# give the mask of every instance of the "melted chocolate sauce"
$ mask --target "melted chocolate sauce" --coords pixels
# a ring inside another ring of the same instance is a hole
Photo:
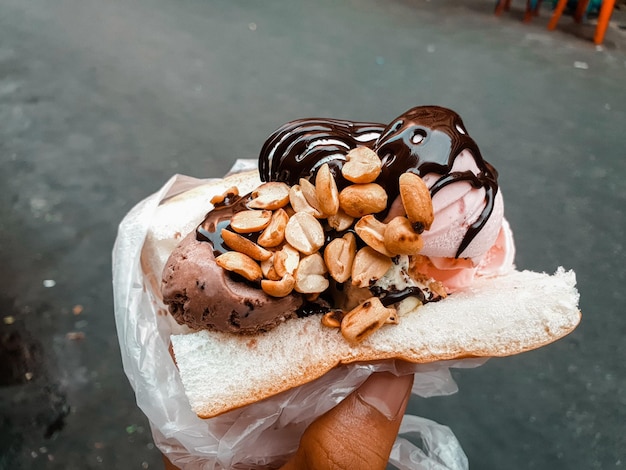
[[[397,303],[411,296],[417,297],[422,303],[426,303],[426,298],[423,291],[418,287],[408,287],[399,291],[386,291],[380,288],[374,287],[369,287],[372,294],[380,298],[381,302],[384,306],[389,306],[395,303]]]
[[[306,302],[296,310],[296,314],[298,318],[302,318],[318,314],[324,314],[332,310],[328,306],[319,304],[314,302]]]
[[[225,243],[221,235],[221,230],[230,228],[230,221],[235,213],[248,209],[247,204],[250,199],[250,195],[244,196],[232,196],[225,199],[222,203],[216,204],[213,210],[208,213],[203,221],[196,229],[196,240],[201,241],[209,242],[213,247],[214,256],[216,257],[230,250]]]
[[[498,188],[496,170],[484,160],[476,143],[468,134],[459,115],[450,109],[434,106],[424,106],[411,109],[387,125],[318,118],[298,120],[286,124],[273,133],[263,146],[259,158],[259,171],[263,181],[282,181],[292,185],[298,183],[300,177],[311,179],[323,163],[328,163],[340,187],[346,185],[340,173],[348,150],[360,146],[366,146],[374,150],[382,160],[382,172],[376,182],[387,190],[389,206],[399,193],[399,176],[405,172],[412,172],[422,176],[432,172],[441,176],[429,190],[433,196],[445,186],[461,181],[469,182],[473,188],[485,188],[485,207],[477,220],[469,228],[455,255],[458,258],[484,226],[493,210],[493,205]],[[479,170],[477,175],[469,171],[459,172],[452,171],[455,160],[462,150],[470,151]]]
[[[262,181],[283,181],[290,185],[298,184],[300,178],[312,179],[321,165],[327,162],[340,188],[347,185],[341,173],[341,169],[348,151],[359,146],[366,146],[371,147],[384,129],[385,125],[373,123],[352,122],[343,120],[316,118],[298,120],[287,123],[275,131],[267,140],[261,150],[259,161],[259,170]]]
[[[422,303],[426,303],[428,301],[423,291],[418,287],[408,287],[402,290],[396,291],[387,291],[379,287],[373,286],[369,288],[372,294],[380,299],[381,303],[385,306],[389,306],[399,302],[411,296],[417,297]]]

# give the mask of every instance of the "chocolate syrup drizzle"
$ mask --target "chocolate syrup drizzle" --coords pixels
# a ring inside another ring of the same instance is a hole
[[[385,128],[382,124],[346,121],[333,119],[312,118],[293,121],[285,124],[274,132],[266,141],[261,150],[259,161],[259,170],[262,181],[283,181],[291,186],[299,183],[300,178],[312,179],[320,166],[327,162],[340,188],[347,185],[341,174],[341,168],[346,160],[346,155],[350,150],[359,146],[367,146],[371,148]]]
[[[226,246],[221,234],[222,229],[228,229],[232,218],[235,213],[248,209],[247,204],[250,200],[250,195],[244,196],[232,196],[227,198],[221,203],[215,204],[213,210],[208,213],[203,221],[196,229],[196,240],[208,242],[213,246],[213,254],[216,257],[231,250]],[[244,236],[248,234],[241,234]]]
[[[297,120],[284,125],[273,133],[263,146],[259,158],[259,169],[262,181],[282,181],[292,185],[297,184],[301,177],[312,179],[322,163],[328,163],[341,188],[346,183],[341,176],[341,169],[349,150],[358,146],[366,146],[374,150],[382,160],[382,171],[376,182],[387,190],[389,206],[399,193],[399,176],[405,172],[412,172],[422,176],[432,172],[441,176],[430,189],[431,197],[447,185],[464,180],[476,188],[485,188],[485,207],[475,222],[470,226],[456,253],[458,258],[484,226],[493,211],[494,201],[498,190],[497,171],[483,159],[478,146],[468,134],[459,115],[451,110],[436,106],[420,106],[412,109],[395,119],[388,125],[319,118]],[[478,174],[468,171],[452,171],[455,160],[462,150],[468,150],[472,155],[479,170]]]

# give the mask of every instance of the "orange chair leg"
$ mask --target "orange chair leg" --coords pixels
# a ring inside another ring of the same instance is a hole
[[[541,0],[537,0],[534,7],[532,7],[532,0],[527,0],[526,7],[525,16],[524,14],[523,22],[526,23],[531,22],[534,16],[539,16],[539,13],[541,4]]]
[[[553,30],[555,29],[562,14],[567,4],[567,0],[559,0],[556,7],[551,19],[548,25],[548,30]]]
[[[531,8],[531,0],[527,0],[525,13],[524,16],[523,21],[524,23],[528,23],[532,21],[533,15],[533,11]]]
[[[575,9],[574,19],[577,23],[581,23],[583,19],[587,9],[589,2],[589,0],[579,0],[577,6],[576,11]]]
[[[603,0],[598,20],[596,31],[594,37],[594,43],[598,45],[602,44],[615,4],[615,0]]]
[[[497,16],[501,15],[503,11],[509,11],[510,9],[511,0],[498,0],[497,4],[496,5],[494,13]]]

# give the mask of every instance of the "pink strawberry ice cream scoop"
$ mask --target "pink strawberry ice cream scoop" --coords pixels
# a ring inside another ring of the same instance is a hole
[[[504,216],[504,204],[501,190],[498,190],[493,202],[492,212],[480,231],[457,257],[456,255],[466,235],[468,228],[478,221],[486,205],[485,190],[481,188],[475,188],[467,182],[460,182],[450,185],[435,194],[432,199],[435,218],[429,230],[423,232],[424,246],[421,253],[428,258],[428,262],[422,264],[421,271],[441,281],[450,292],[471,285],[475,276],[491,276],[504,274],[514,268],[514,260],[515,248],[510,227]],[[455,160],[452,171],[469,171],[476,173],[478,169],[471,153],[464,149]],[[428,174],[423,177],[429,188],[439,179],[439,175]]]
[[[390,124],[382,133],[374,147],[383,162],[383,172],[380,177],[385,179],[386,187],[402,172],[414,172],[423,178],[431,193],[434,216],[433,224],[421,234],[425,244],[415,263],[419,271],[441,281],[449,292],[469,286],[475,277],[502,274],[513,269],[514,245],[510,227],[503,217],[504,207],[502,194],[497,183],[497,171],[484,160],[476,143],[468,134],[464,124],[456,112],[440,107],[418,107],[409,111]],[[401,201],[392,204],[387,220],[397,212],[402,210]]]
[[[459,251],[470,227],[479,220],[486,206],[486,196],[484,188],[474,188],[469,181],[459,181],[444,187],[432,196],[434,220],[429,230],[423,232],[424,245],[421,254],[431,257],[464,258],[470,258],[474,265],[478,263],[495,242],[501,227],[504,212],[502,194],[500,190],[496,193],[490,215],[480,230],[460,253]],[[475,175],[479,171],[470,150],[463,150],[455,159],[451,172],[470,172]],[[433,187],[441,176],[434,173],[430,173],[422,176],[428,187]]]
[[[503,275],[514,269],[514,263],[515,249],[512,232],[506,219],[501,218],[501,224],[494,241],[485,252],[474,260],[467,258],[441,257],[435,256],[424,256],[416,260],[415,265],[416,270],[443,283],[448,292],[453,292],[470,286],[476,277],[489,277]]]

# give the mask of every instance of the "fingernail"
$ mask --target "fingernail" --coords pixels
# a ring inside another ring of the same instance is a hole
[[[390,420],[394,419],[402,409],[404,404],[408,399],[409,392],[412,385],[413,375],[404,375],[399,377],[387,372],[373,373],[357,390],[357,396],[363,401],[376,409],[384,415]]]

